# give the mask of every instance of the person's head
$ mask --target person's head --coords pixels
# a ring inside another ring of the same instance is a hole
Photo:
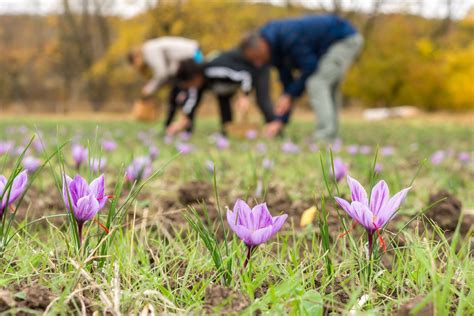
[[[177,85],[181,88],[187,89],[192,88],[201,88],[204,84],[204,72],[203,65],[198,63],[192,59],[186,59],[182,61],[181,60],[175,79],[176,77]]]
[[[137,47],[132,49],[127,53],[127,60],[129,64],[139,71],[142,71],[145,67],[145,63],[144,61],[142,52],[140,48]]]
[[[252,32],[245,35],[241,41],[240,48],[245,58],[256,67],[260,67],[264,65],[269,63],[271,58],[271,53],[270,48],[266,40],[257,32]]]

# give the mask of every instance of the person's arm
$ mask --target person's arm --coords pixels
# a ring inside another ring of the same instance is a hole
[[[254,82],[256,93],[256,98],[257,104],[259,108],[264,116],[266,123],[272,122],[275,118],[273,111],[273,102],[270,96],[270,66],[266,66],[260,69],[259,69],[256,75],[256,80],[255,78]]]
[[[142,97],[148,97],[152,95],[157,89],[163,85],[166,80],[167,66],[165,57],[164,52],[160,49],[161,50],[147,51],[143,52],[146,58],[147,66],[151,68],[153,76],[145,85],[142,90]]]
[[[190,88],[187,92],[187,97],[184,102],[182,110],[183,114],[176,122],[171,124],[167,129],[167,135],[174,135],[188,128],[192,123],[194,116],[194,114],[200,102],[200,98],[202,91],[195,88]]]
[[[299,45],[295,46],[290,53],[291,58],[295,61],[298,66],[300,73],[299,77],[294,80],[289,84],[284,87],[284,93],[288,95],[293,99],[298,98],[303,92],[305,88],[305,84],[308,77],[312,75],[316,69],[318,63],[318,59],[315,53],[311,51],[309,47],[305,45]]]

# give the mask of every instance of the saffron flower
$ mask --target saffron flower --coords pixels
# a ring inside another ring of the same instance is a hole
[[[115,141],[111,140],[106,140],[102,141],[102,148],[107,152],[112,152],[116,150],[117,148],[117,143]]]
[[[99,172],[105,168],[107,161],[107,159],[105,158],[93,158],[91,162],[90,168],[95,172]]]
[[[213,174],[214,173],[215,165],[213,161],[211,160],[206,160],[205,163],[206,170],[211,174]]]
[[[300,150],[298,146],[294,143],[290,141],[286,141],[288,142],[283,143],[281,147],[281,150],[286,153],[289,153],[294,154],[299,153]]]
[[[14,143],[10,141],[0,141],[0,155],[10,152],[14,147]]]
[[[288,214],[272,217],[265,203],[256,205],[252,210],[247,203],[240,199],[238,199],[235,204],[233,210],[227,209],[227,220],[230,227],[245,244],[248,248],[247,258],[244,264],[244,268],[248,263],[252,252],[255,247],[266,242],[280,230],[288,216]]]
[[[471,156],[470,158],[470,153],[466,151],[465,151],[458,153],[458,159],[461,163],[466,164],[470,162]]]
[[[259,142],[256,146],[256,151],[261,154],[262,154],[266,153],[267,149],[267,147],[265,143]]]
[[[335,158],[333,162],[334,164],[334,168],[332,168],[331,166],[330,171],[330,175],[335,178],[336,181],[338,182],[347,176],[348,170],[348,165],[343,162],[342,159],[338,158]],[[333,169],[334,169],[334,173],[333,170]]]
[[[446,152],[442,150],[438,150],[440,151],[436,151],[430,158],[431,163],[436,166],[441,164],[446,157]]]
[[[80,169],[80,167],[88,158],[88,149],[78,144],[74,144],[72,147],[72,157],[75,163],[76,167],[76,169]]]
[[[372,150],[373,149],[369,146],[367,145],[364,145],[360,146],[359,150],[360,154],[365,155],[369,155]]]
[[[251,129],[246,132],[246,138],[249,140],[253,140],[257,138],[258,137],[258,133],[255,129]]]
[[[375,174],[380,174],[380,173],[383,169],[383,168],[382,164],[378,163],[376,163],[374,170]]]
[[[82,231],[84,223],[93,219],[96,214],[105,206],[110,197],[105,194],[105,185],[104,174],[95,179],[89,184],[88,184],[86,180],[79,175],[76,175],[74,179],[71,178],[65,174],[63,181],[63,197],[67,210],[72,213],[77,222],[79,238],[80,242],[82,242]]]
[[[0,221],[3,216],[5,209],[17,200],[24,192],[26,188],[28,181],[27,171],[26,170],[19,173],[13,180],[10,186],[7,187],[8,180],[2,175],[0,175],[0,196],[1,200],[0,207]]]
[[[346,149],[347,153],[351,155],[356,155],[359,151],[359,146],[357,145],[349,145]]]
[[[273,169],[274,165],[274,164],[273,160],[266,158],[262,161],[262,166],[265,170],[269,170]]]
[[[188,154],[193,152],[194,150],[194,146],[190,144],[182,143],[178,143],[176,144],[176,148],[180,153],[184,154]]]
[[[158,156],[160,152],[158,148],[154,145],[151,145],[149,151],[149,156],[152,161],[154,161]]]
[[[35,157],[31,156],[27,156],[23,158],[22,164],[25,170],[27,170],[28,173],[32,173],[36,171],[41,165],[41,160]]]
[[[143,179],[147,178],[151,175],[153,171],[151,158],[146,156],[142,156],[134,159],[131,164],[127,167],[126,174],[126,179],[130,182],[138,182]]]
[[[373,235],[376,231],[379,235],[381,246],[385,247],[382,239],[380,235],[380,231],[393,216],[405,199],[407,194],[411,187],[404,189],[397,193],[391,198],[387,183],[383,180],[379,181],[372,190],[369,201],[366,191],[358,181],[347,175],[347,180],[351,193],[352,203],[338,197],[334,197],[336,201],[342,209],[348,213],[354,221],[360,224],[366,229],[368,236],[368,241],[369,259],[372,252]]]
[[[228,139],[226,137],[222,136],[216,138],[215,142],[217,149],[222,150],[224,150],[230,147],[230,143]]]
[[[332,144],[328,145],[329,149],[331,149],[332,152],[337,153],[341,151],[342,147],[343,144],[341,139],[337,138]]]
[[[386,146],[381,148],[380,153],[383,156],[392,156],[395,152],[395,148],[392,146]]]

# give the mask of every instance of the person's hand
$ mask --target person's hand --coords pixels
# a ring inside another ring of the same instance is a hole
[[[239,113],[244,114],[248,112],[250,105],[250,100],[248,96],[244,95],[242,96],[240,96],[236,101],[236,106]]]
[[[177,95],[175,99],[176,103],[179,104],[183,104],[185,101],[187,97],[187,92],[185,91],[180,91]]]
[[[167,128],[166,133],[169,136],[173,136],[177,134],[182,131],[189,126],[190,122],[189,118],[183,116],[175,122],[173,123]]]
[[[146,86],[142,88],[140,97],[141,97],[142,100],[147,100],[151,98],[152,97],[152,93],[151,93],[149,88]]]
[[[278,135],[278,134],[281,130],[283,127],[283,122],[282,122],[278,120],[276,121],[274,121],[267,124],[265,128],[265,135],[270,138],[273,138]]]
[[[282,95],[281,95],[277,102],[276,106],[275,113],[276,114],[280,116],[284,115],[288,113],[291,107],[292,99],[291,101],[291,96],[287,95],[288,94],[284,94]]]

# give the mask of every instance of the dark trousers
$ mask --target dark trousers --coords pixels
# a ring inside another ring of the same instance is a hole
[[[168,104],[167,115],[165,121],[165,129],[170,126],[179,107],[181,107],[185,104],[188,99],[188,95],[179,103],[177,99],[178,95],[182,92],[187,94],[189,92],[185,89],[182,89],[175,85],[171,89],[168,99]],[[196,109],[199,105],[202,95],[202,91],[199,91],[197,99],[196,104],[191,112],[187,115],[190,120],[190,126],[185,130],[188,132],[192,132],[194,127],[194,118]]]

